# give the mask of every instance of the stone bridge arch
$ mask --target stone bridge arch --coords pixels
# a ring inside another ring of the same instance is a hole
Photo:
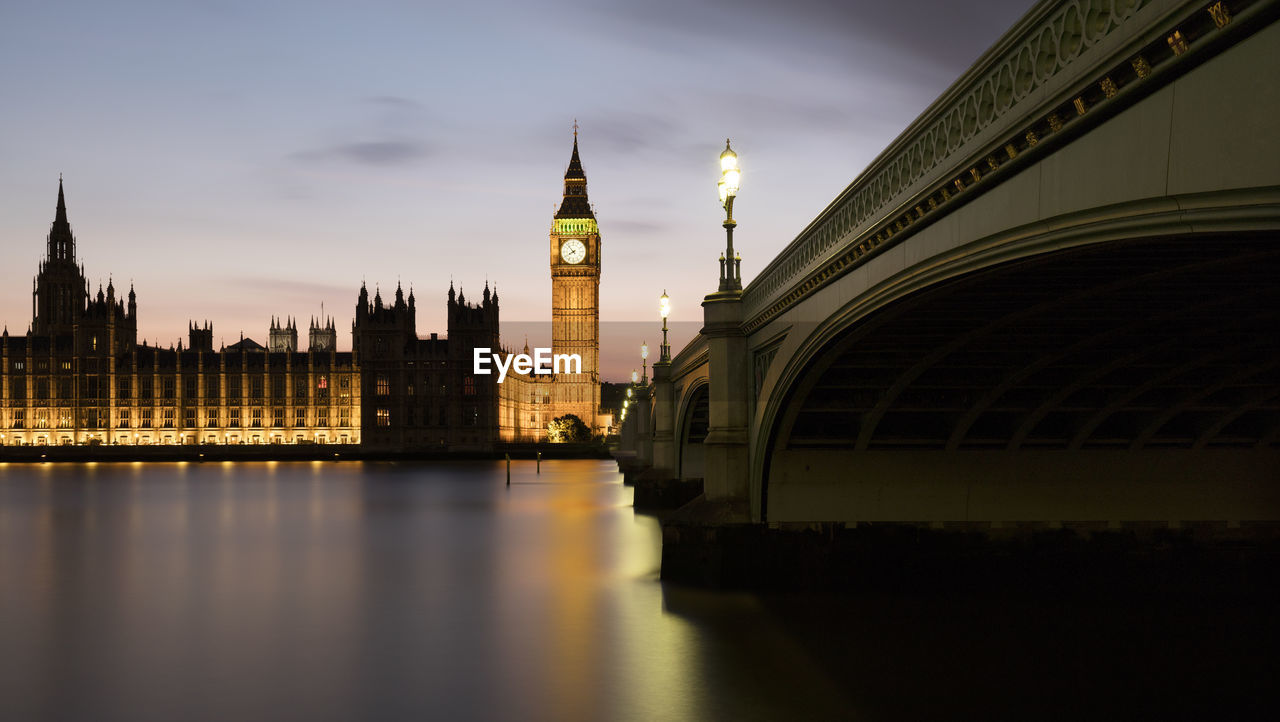
[[[677,478],[683,480],[704,478],[705,469],[705,455],[702,442],[707,433],[709,416],[709,383],[705,377],[694,380],[683,389],[677,408],[675,435],[677,455]]]
[[[1240,523],[1259,513],[1270,519],[1280,507],[1274,480],[1280,471],[1280,352],[1280,283],[1280,195],[1263,205],[1250,204],[1249,220],[1204,221],[1201,233],[1135,232],[1133,221],[1150,213],[1110,214],[1116,238],[1085,243],[1055,243],[1056,232],[1027,237],[1009,247],[955,256],[953,262],[894,279],[811,325],[776,371],[757,408],[753,448],[754,492],[760,518],[771,521],[805,520],[970,522],[1059,523],[1063,514],[1096,523],[1207,519]],[[1202,206],[1206,216],[1227,216],[1258,192],[1239,191]]]

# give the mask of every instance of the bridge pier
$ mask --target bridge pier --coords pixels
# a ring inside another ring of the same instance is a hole
[[[706,502],[732,509],[732,518],[738,521],[749,521],[748,397],[749,391],[747,368],[747,338],[742,326],[744,316],[741,290],[730,290],[710,294],[703,300],[704,326],[701,333],[707,339],[709,372],[709,430],[704,442],[705,456],[704,494]]]
[[[652,407],[653,421],[653,434],[651,444],[651,462],[654,473],[664,478],[671,478],[675,476],[676,454],[674,435],[674,418],[675,414],[674,389],[671,379],[671,364],[669,358],[653,363]]]

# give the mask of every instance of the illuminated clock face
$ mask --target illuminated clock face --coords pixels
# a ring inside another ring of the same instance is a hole
[[[586,249],[584,245],[580,240],[575,239],[571,239],[564,242],[560,248],[560,253],[562,261],[569,264],[576,264],[580,263],[585,259],[586,253]]]

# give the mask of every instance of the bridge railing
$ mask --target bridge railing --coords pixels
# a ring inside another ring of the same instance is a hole
[[[900,135],[745,288],[744,297],[747,330],[755,330],[817,288],[852,269],[1020,169],[1168,81],[1193,56],[1198,55],[1233,18],[1273,2],[1208,3],[1173,0],[1047,0],[1035,6]]]

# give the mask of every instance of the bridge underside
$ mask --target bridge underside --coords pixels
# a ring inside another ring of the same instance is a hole
[[[1103,522],[1216,520],[1230,523],[1280,519],[1280,243],[1273,237],[1190,237],[1115,243],[1049,254],[961,277],[893,304],[854,325],[818,357],[799,379],[774,429],[762,492],[762,510],[769,521]]]

